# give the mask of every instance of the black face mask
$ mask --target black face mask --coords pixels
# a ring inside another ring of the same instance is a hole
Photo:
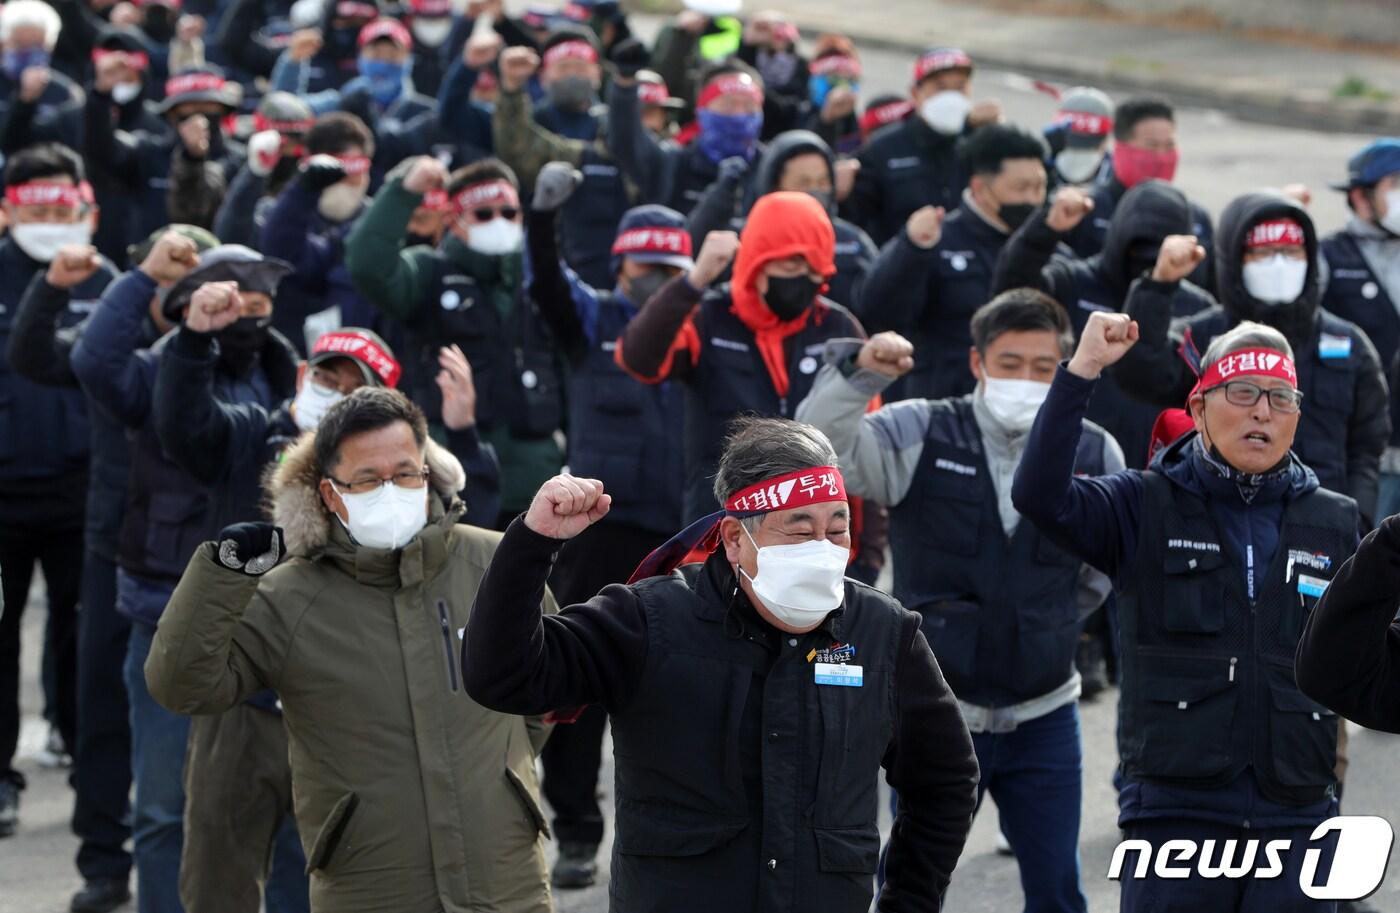
[[[664,271],[658,269],[650,271],[643,275],[628,279],[627,299],[635,306],[640,308],[664,285],[669,281],[670,277]]]
[[[271,317],[242,317],[228,327],[220,331],[217,337],[220,350],[220,359],[236,373],[241,375],[247,371],[269,340]]]
[[[1125,267],[1127,271],[1126,279],[1129,283],[1145,275],[1150,275],[1156,264],[1160,245],[1149,242],[1140,242],[1132,245],[1128,252]]]
[[[175,20],[170,9],[163,6],[152,5],[146,7],[141,30],[157,44],[166,44],[173,38],[175,31]]]
[[[835,203],[833,191],[821,190],[807,190],[806,192],[818,201],[826,211],[830,213],[835,211]]]
[[[1020,228],[1038,207],[1034,204],[1028,203],[1004,203],[999,206],[998,216],[1009,228],[1013,232]]]
[[[799,316],[812,305],[822,283],[812,280],[808,274],[791,277],[768,277],[768,290],[763,296],[765,304],[781,320],[786,322]]]

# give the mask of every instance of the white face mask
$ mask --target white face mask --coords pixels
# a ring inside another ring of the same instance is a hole
[[[24,253],[34,260],[45,263],[52,261],[60,248],[70,245],[88,245],[91,239],[90,225],[85,218],[73,223],[16,223],[11,226],[10,233],[16,243]]]
[[[1298,259],[1276,254],[1267,259],[1244,264],[1242,272],[1243,282],[1249,294],[1262,303],[1272,305],[1290,304],[1296,300],[1302,292],[1306,278],[1308,266],[1306,258]]]
[[[400,488],[392,483],[383,484],[374,491],[361,494],[353,494],[342,492],[332,484],[345,506],[349,521],[341,521],[357,544],[372,548],[398,550],[410,543],[427,522],[427,488],[419,489]]]
[[[430,47],[436,47],[442,45],[449,37],[452,27],[452,20],[448,18],[414,18],[411,24],[411,28],[414,38],[423,45]]]
[[[1400,188],[1388,191],[1385,197],[1387,213],[1378,220],[1381,227],[1392,234],[1400,235]]]
[[[520,224],[498,216],[489,222],[470,226],[466,245],[474,251],[489,256],[500,256],[515,253],[521,249],[523,241],[523,228]]]
[[[1097,149],[1064,149],[1055,159],[1056,169],[1065,180],[1074,184],[1086,183],[1097,174],[1103,159],[1103,153]]]
[[[1025,433],[1029,431],[1041,406],[1049,392],[1050,384],[1030,380],[994,378],[984,374],[981,390],[983,401],[993,418],[1007,430]]]
[[[739,571],[750,580],[754,593],[777,620],[794,629],[815,628],[844,601],[844,574],[849,561],[849,550],[826,540],[812,540],[795,544],[759,547],[745,528],[757,551],[757,575],[750,577],[740,566]]]
[[[924,100],[920,107],[920,114],[929,127],[941,134],[951,136],[961,133],[972,108],[972,103],[969,97],[961,91],[946,90],[937,93]]]
[[[292,411],[295,423],[302,432],[315,430],[330,407],[345,398],[343,394],[337,390],[320,385],[308,379],[303,384],[294,401]]]
[[[120,105],[125,105],[140,95],[143,84],[139,81],[116,83],[110,93],[113,101]]]
[[[328,221],[335,223],[345,222],[355,215],[366,195],[367,185],[353,185],[342,181],[324,189],[319,197],[317,207],[319,214]]]

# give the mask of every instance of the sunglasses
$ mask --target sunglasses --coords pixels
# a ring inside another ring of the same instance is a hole
[[[512,206],[504,206],[496,208],[488,207],[475,208],[467,211],[477,222],[489,222],[498,215],[512,221],[520,215],[520,208]]]

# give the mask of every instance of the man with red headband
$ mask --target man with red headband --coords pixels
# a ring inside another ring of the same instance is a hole
[[[609,93],[610,122],[607,146],[627,177],[638,186],[642,201],[660,203],[681,212],[689,212],[720,174],[719,162],[736,158],[752,163],[763,150],[759,141],[764,119],[763,81],[754,70],[737,60],[711,66],[704,74],[695,102],[697,128],[689,144],[682,146],[664,143],[645,129],[641,120],[637,75],[647,64],[646,54],[634,38],[614,49],[614,60],[618,74]],[[751,171],[745,190],[753,180]]]
[[[555,436],[564,423],[563,367],[549,329],[535,304],[524,295],[522,207],[516,175],[497,159],[484,159],[449,174],[438,160],[421,156],[406,166],[404,176],[389,179],[345,241],[346,266],[357,288],[381,313],[402,323],[415,364],[408,372],[407,394],[424,408],[437,433],[441,432],[440,396],[434,384],[439,348],[456,344],[470,361],[479,393],[477,421],[483,439],[494,446],[503,468],[501,518],[505,522],[528,503],[538,485],[558,470],[564,460]],[[399,246],[414,209],[436,192],[445,195],[450,221],[446,235],[436,248]]]
[[[1355,324],[1320,308],[1322,292],[1317,235],[1311,216],[1296,201],[1273,191],[1245,193],[1224,208],[1215,242],[1218,304],[1175,321],[1172,300],[1191,284],[1188,277],[1207,254],[1202,240],[1192,236],[1166,236],[1151,270],[1133,284],[1122,310],[1142,325],[1142,340],[1111,375],[1128,394],[1161,407],[1179,406],[1197,380],[1199,354],[1219,336],[1244,321],[1258,321],[1282,333],[1296,354],[1299,387],[1311,402],[1327,405],[1304,412],[1294,448],[1325,488],[1354,497],[1364,519],[1375,517],[1379,467],[1390,431],[1390,399],[1381,362],[1368,336]]]
[[[680,379],[687,387],[684,515],[689,522],[712,512],[716,505],[710,488],[726,422],[742,413],[790,417],[812,386],[826,340],[866,335],[848,310],[820,295],[834,271],[834,229],[825,208],[806,192],[778,191],[758,199],[741,234],[718,230],[707,235],[690,273],[672,279],[655,292],[620,337],[616,355],[620,366],[647,384]],[[733,261],[732,281],[716,284]]]
[[[872,137],[860,158],[861,166],[848,207],[852,217],[881,245],[900,232],[910,214],[924,206],[942,207],[950,213],[957,205],[968,178],[956,154],[959,139],[982,125],[1001,120],[1001,105],[993,99],[974,104],[971,96],[972,58],[959,48],[937,47],[925,51],[915,62],[910,96],[914,114]]]
[[[19,699],[21,619],[35,568],[41,566],[48,589],[47,645],[54,662],[54,687],[45,690],[45,714],[58,758],[75,746],[77,650],[75,631],[84,544],[83,523],[89,453],[88,417],[79,391],[41,386],[13,372],[11,355],[0,352],[0,479],[0,563],[5,611],[0,612],[0,839],[15,833],[20,793],[25,779],[12,765],[20,729]],[[18,308],[30,286],[45,284],[71,289],[71,301],[49,320],[70,329],[79,322],[115,275],[115,270],[89,246],[91,211],[81,160],[70,150],[54,143],[20,151],[6,161],[4,204],[10,231],[0,243],[0,339],[8,343]]]
[[[877,590],[843,578],[852,538],[850,509],[831,443],[816,429],[783,419],[745,418],[734,424],[714,478],[713,497],[726,506],[703,523],[704,562],[669,573],[675,562],[649,559],[630,586],[613,586],[551,618],[535,611],[557,550],[609,513],[612,500],[600,481],[563,475],[550,480],[506,531],[480,587],[462,650],[465,689],[480,704],[508,713],[534,713],[598,702],[611,714],[616,769],[616,828],[609,894],[613,911],[815,910],[860,913],[869,910],[880,848],[877,777],[882,767],[900,796],[877,910],[936,912],[970,826],[978,770],[965,725],[913,614]]]
[[[1337,717],[1299,692],[1292,662],[1306,621],[1336,570],[1356,548],[1359,517],[1355,500],[1320,487],[1316,476],[1291,450],[1305,405],[1289,341],[1276,329],[1247,321],[1214,339],[1202,360],[1202,375],[1186,400],[1195,429],[1157,454],[1147,471],[1129,470],[1099,477],[1075,477],[1072,466],[1085,408],[1098,378],[1134,347],[1141,330],[1126,314],[1093,313],[1073,358],[1059,369],[1033,428],[1013,486],[1014,506],[1053,541],[1113,578],[1119,595],[1121,678],[1118,737],[1120,826],[1129,840],[1144,841],[1141,861],[1129,853],[1121,876],[1124,913],[1173,909],[1250,913],[1336,909],[1303,896],[1299,878],[1313,829],[1337,811]],[[1283,871],[1275,878],[1203,878],[1194,867],[1186,878],[1164,877],[1145,861],[1171,839],[1215,842],[1293,841],[1279,856]],[[1310,407],[1324,411],[1332,405],[1323,398]],[[1323,881],[1331,860],[1325,858],[1318,875]]]

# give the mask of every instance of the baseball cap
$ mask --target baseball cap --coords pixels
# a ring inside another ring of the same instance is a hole
[[[686,228],[685,217],[673,209],[657,204],[649,204],[631,208],[622,217],[612,250],[611,269],[615,273],[620,269],[623,256],[641,263],[669,265],[685,270],[693,268],[691,236]]]
[[[1056,116],[1056,123],[1066,126],[1066,140],[1068,148],[1095,148],[1112,132],[1115,106],[1105,93],[1095,88],[1082,86],[1067,90],[1063,95]]]
[[[308,362],[308,368],[338,358],[351,359],[360,370],[367,385],[395,388],[401,375],[401,367],[393,352],[380,336],[367,328],[346,327],[321,334],[313,345]]]
[[[1346,181],[1330,184],[1333,189],[1345,191],[1353,187],[1367,187],[1375,184],[1388,175],[1400,172],[1400,138],[1384,137],[1369,143],[1348,160],[1348,177]]]

